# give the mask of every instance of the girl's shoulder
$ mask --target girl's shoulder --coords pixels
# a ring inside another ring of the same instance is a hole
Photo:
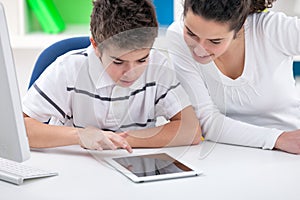
[[[289,16],[282,12],[266,11],[268,12],[262,12],[256,13],[249,15],[247,19],[248,23],[250,22],[251,25],[263,28],[268,28],[276,26],[277,27],[281,26],[287,23],[291,23],[291,22],[299,20],[297,17]]]

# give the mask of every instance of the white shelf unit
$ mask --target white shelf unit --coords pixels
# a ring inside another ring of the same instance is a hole
[[[28,26],[27,7],[26,0],[0,0],[4,5],[6,13],[10,35],[11,43],[13,49],[42,49],[59,40],[70,37],[76,36],[89,35],[89,24],[83,25],[82,24],[78,25],[70,25],[66,24],[66,29],[62,33],[56,34],[50,34],[40,31],[28,32]]]
[[[42,32],[28,33],[23,34],[19,35],[12,35],[11,38],[11,43],[13,48],[23,49],[30,48],[37,49],[42,48],[42,49],[52,44],[57,41],[67,38],[77,36],[89,36],[89,27],[87,26],[68,26],[66,30],[62,33],[58,34],[46,34]]]
[[[48,34],[41,31],[39,32],[28,32],[28,17],[26,0],[0,0],[4,5],[7,17],[10,34],[11,42],[13,48],[22,49],[42,49],[48,46],[54,42],[62,39],[75,36],[90,35],[89,24],[83,25],[72,25],[66,24],[66,29],[62,33],[56,34]],[[174,0],[174,18],[175,20],[181,17],[182,9],[182,0]]]

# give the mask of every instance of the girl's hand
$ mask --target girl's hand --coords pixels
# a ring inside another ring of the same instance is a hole
[[[294,130],[296,131],[283,132],[278,138],[275,144],[275,147],[273,148],[278,149],[287,152],[296,154],[300,154],[300,130]]]

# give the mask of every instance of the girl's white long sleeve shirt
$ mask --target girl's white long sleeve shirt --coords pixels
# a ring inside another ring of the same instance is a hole
[[[183,38],[183,22],[179,21],[175,22],[168,28],[167,35],[169,43],[169,54],[178,76],[183,86],[189,95],[193,106],[200,121],[205,138],[212,141],[245,146],[258,147],[265,149],[273,149],[277,139],[284,131],[288,131],[295,130],[300,128],[300,99],[293,75],[293,57],[300,54],[300,20],[296,17],[289,17],[282,13],[266,12],[249,15],[244,25],[245,35],[245,56],[244,69],[240,77],[234,80],[224,75],[217,67],[213,61],[204,65],[196,62],[193,58]]]

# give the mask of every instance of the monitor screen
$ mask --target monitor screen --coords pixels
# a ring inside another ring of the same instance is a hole
[[[30,155],[30,151],[27,138],[24,122],[19,91],[16,75],[13,57],[10,42],[6,20],[3,6],[0,1],[0,90],[1,94],[0,109],[0,157],[20,162],[24,161],[28,159]]]

